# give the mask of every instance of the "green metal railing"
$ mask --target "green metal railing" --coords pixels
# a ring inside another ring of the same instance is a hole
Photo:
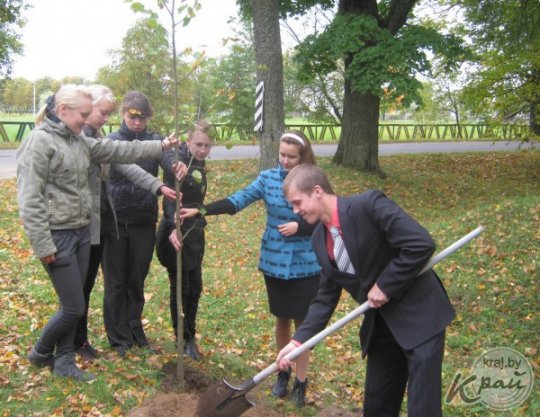
[[[528,137],[529,133],[528,126],[523,124],[504,124],[500,125],[476,124],[414,124],[380,123],[378,129],[380,141],[434,141],[457,140],[520,140]],[[340,138],[341,126],[336,124],[332,125],[322,124],[286,124],[286,130],[298,130],[304,133],[314,143],[328,142],[335,142]],[[0,137],[3,142],[22,141],[34,127],[34,122],[14,121],[0,121]],[[247,142],[253,142],[257,140],[253,133],[245,135],[248,129],[222,123],[214,124],[217,141],[243,140]],[[103,129],[105,136],[118,128],[117,124],[108,124]]]
[[[0,136],[3,142],[18,141],[22,141],[27,134],[34,128],[34,122],[5,121],[0,121]],[[8,127],[12,125],[14,126],[14,130]],[[12,130],[16,132],[14,135],[11,132]],[[10,134],[7,133],[10,132]]]

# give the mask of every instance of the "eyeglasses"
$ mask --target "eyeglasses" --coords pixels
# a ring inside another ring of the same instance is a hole
[[[195,142],[194,145],[195,147],[201,149],[199,148],[210,149],[212,146],[212,144],[205,143],[199,142]]]

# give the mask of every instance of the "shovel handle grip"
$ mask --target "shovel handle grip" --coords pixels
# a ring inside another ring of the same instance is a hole
[[[322,340],[348,323],[366,312],[369,308],[369,302],[367,301],[334,323],[315,335],[286,355],[285,358],[291,361],[295,359],[302,354],[313,347]],[[484,226],[480,226],[475,229],[435,255],[430,259],[418,275],[420,275],[448,256],[462,247],[482,233],[484,230]],[[278,370],[278,366],[275,362],[254,376],[252,380],[255,385]]]

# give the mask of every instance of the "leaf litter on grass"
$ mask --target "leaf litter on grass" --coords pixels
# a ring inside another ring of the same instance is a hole
[[[538,254],[540,203],[539,197],[540,159],[537,152],[513,153],[383,157],[381,162],[389,177],[385,180],[333,165],[328,158],[319,161],[330,177],[336,191],[342,194],[357,193],[369,188],[379,188],[410,211],[433,235],[439,247],[443,247],[479,224],[487,226],[481,242],[475,242],[437,267],[459,315],[448,330],[443,375],[444,384],[448,385],[457,370],[466,369],[483,350],[496,344],[516,348],[538,366],[536,335],[538,326],[537,297]],[[2,416],[78,416],[83,415],[124,416],[161,392],[165,373],[158,365],[176,360],[168,309],[168,283],[165,272],[154,262],[147,280],[146,294],[153,294],[144,311],[149,336],[166,351],[159,364],[136,352],[123,361],[109,353],[101,316],[102,277],[98,281],[92,296],[90,326],[92,340],[104,355],[90,370],[99,375],[96,383],[80,385],[51,377],[49,372],[31,369],[25,359],[27,350],[35,341],[44,322],[56,309],[56,298],[42,267],[34,260],[18,219],[14,181],[2,181],[0,185],[0,263],[0,307],[3,313],[0,336],[0,401],[3,405]],[[224,377],[242,381],[265,367],[274,359],[273,318],[268,314],[264,286],[257,267],[260,238],[264,225],[264,209],[259,204],[238,215],[210,217],[207,229],[207,251],[203,268],[205,281],[200,311],[200,344],[205,353],[204,361],[193,365],[218,380]],[[349,411],[361,405],[365,362],[360,359],[357,335],[358,323],[345,328],[338,336],[316,348],[310,371],[309,406],[298,412],[285,401],[268,398],[272,381],[262,384],[254,399],[257,404],[281,415],[307,417],[339,405]],[[211,162],[208,202],[225,197],[251,181],[257,173],[246,169],[254,164]],[[457,417],[489,416],[487,409],[462,407],[445,404],[445,413]],[[537,396],[509,415],[534,415]],[[353,305],[345,295],[336,316],[348,311]],[[449,205],[449,195],[457,200]]]

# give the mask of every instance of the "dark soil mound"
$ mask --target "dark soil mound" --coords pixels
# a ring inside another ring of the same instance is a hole
[[[196,415],[200,399],[215,381],[211,377],[200,370],[186,364],[184,369],[185,383],[184,391],[179,392],[176,382],[176,364],[170,363],[162,367],[165,377],[162,388],[162,392],[149,399],[141,407],[133,408],[126,417],[206,417]],[[275,411],[267,408],[262,401],[251,399],[256,405],[243,413],[241,417],[287,417]],[[358,409],[353,412],[332,406],[321,411],[316,417],[360,417],[361,413]],[[260,397],[257,393],[257,386],[248,396]]]

